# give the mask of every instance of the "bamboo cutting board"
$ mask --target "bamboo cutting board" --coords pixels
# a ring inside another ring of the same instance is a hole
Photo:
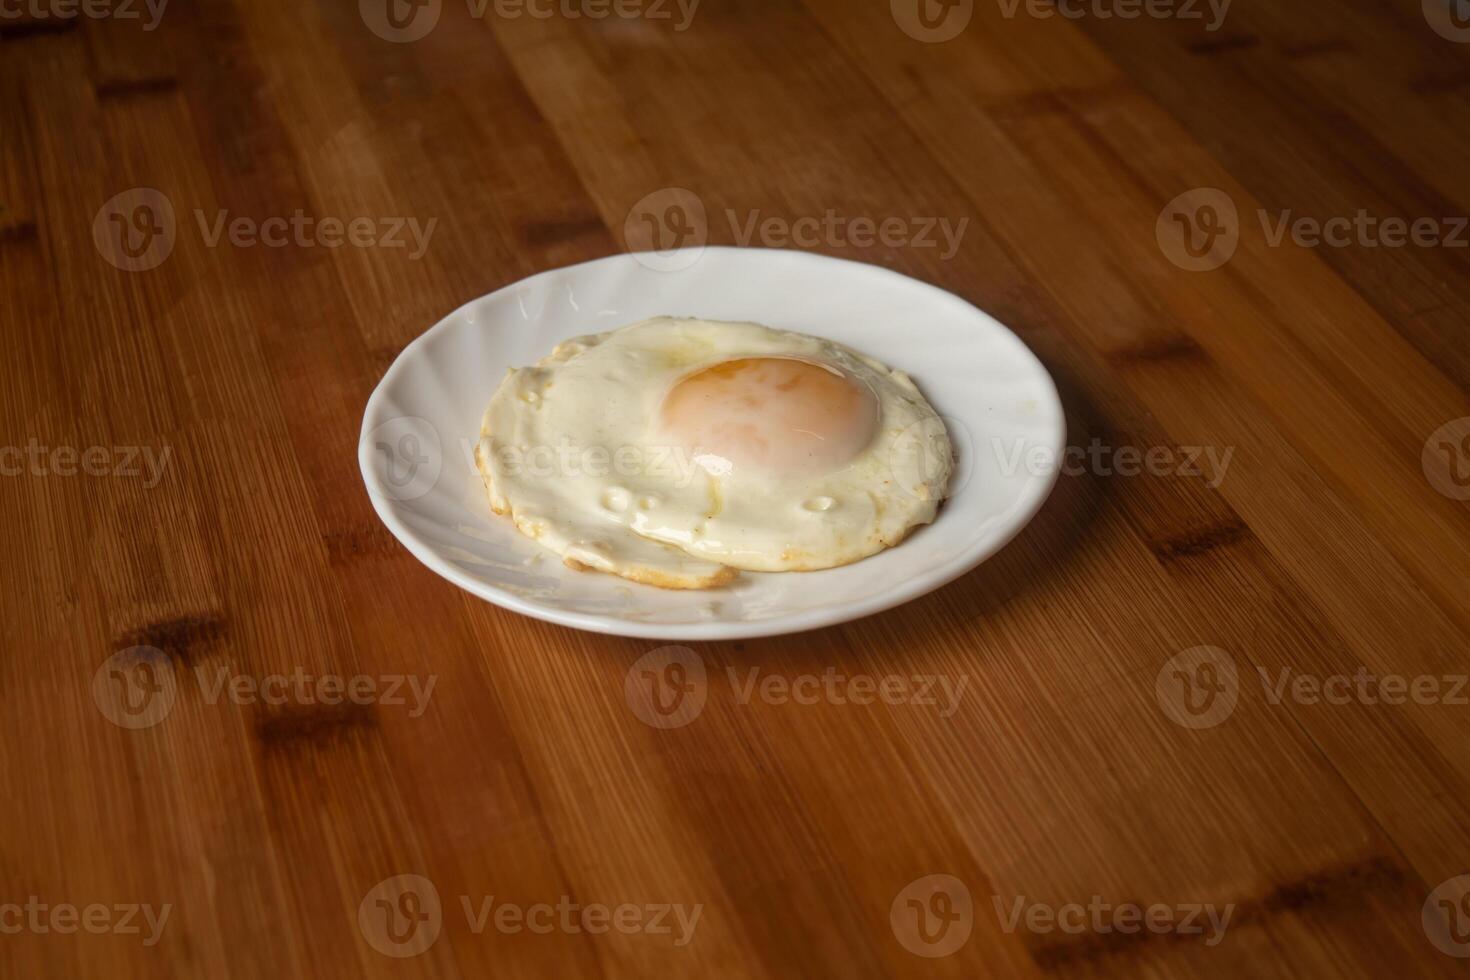
[[[898,0],[546,2],[336,0],[49,6],[0,4],[0,522],[5,544],[0,672],[0,974],[8,977],[1301,976],[1462,975],[1470,948],[1470,602],[1470,257],[1465,161],[1470,150],[1470,15],[1463,0],[1129,4]],[[356,468],[365,399],[398,351],[451,308],[530,273],[633,248],[705,243],[800,247],[885,265],[956,292],[1016,329],[1059,381],[1074,447],[1050,502],[1023,535],[977,571],[905,608],[835,628],[777,639],[668,648],[556,628],[472,599],[420,566],[376,521]]]

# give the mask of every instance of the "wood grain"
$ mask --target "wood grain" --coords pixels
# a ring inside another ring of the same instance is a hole
[[[1440,35],[1410,0],[1237,0],[1215,31],[1205,18],[1118,16],[1112,3],[926,5],[932,23],[969,22],[938,44],[904,31],[906,1],[720,0],[630,8],[568,3],[398,5],[399,16],[439,11],[435,28],[411,43],[385,39],[373,4],[204,1],[88,17],[51,2],[0,6],[0,321],[8,351],[0,393],[1,623],[0,975],[20,977],[1299,976],[1457,975],[1469,948],[1470,780],[1470,705],[1466,705],[1470,507],[1456,482],[1470,472],[1470,233],[1433,245],[1272,243],[1280,216],[1430,219],[1446,235],[1468,211],[1470,45]],[[795,637],[696,646],[702,708],[675,728],[640,721],[639,681],[656,644],[574,632],[516,616],[463,594],[415,562],[376,521],[357,472],[355,445],[365,398],[401,348],[451,308],[529,273],[622,251],[629,212],[674,186],[699,197],[708,242],[737,244],[752,220],[894,219],[963,228],[955,249],[822,233],[815,250],[890,266],[957,292],[1017,330],[1059,381],[1075,448],[1110,454],[1063,476],[1041,516],[999,556],[947,588],[882,616]],[[425,249],[210,241],[215,219],[289,220],[434,221]],[[1199,187],[1229,198],[1240,242],[1219,268],[1187,272],[1156,228],[1169,201]],[[115,195],[149,187],[174,211],[164,259],[127,269],[117,223],[158,217]],[[1119,928],[1127,906],[1230,910],[1223,933]],[[1201,646],[1235,667],[1233,710],[1181,699],[1212,676],[1187,657]],[[856,701],[837,677],[933,685],[936,703]],[[622,908],[668,927],[591,930],[557,910]],[[300,677],[375,684],[359,698],[301,694]],[[1118,473],[1123,448],[1168,452],[1158,473]],[[1383,704],[1383,678],[1438,685],[1437,695]],[[1340,704],[1291,691],[1296,677],[1338,685]],[[1092,905],[1111,910],[1064,929],[1045,917]],[[544,905],[549,928],[494,918]],[[1185,471],[1190,446],[1225,464]],[[946,875],[937,905],[922,880]]]

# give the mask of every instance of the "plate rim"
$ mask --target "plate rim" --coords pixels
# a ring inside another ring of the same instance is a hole
[[[706,245],[669,252],[621,252],[546,270],[513,281],[458,305],[402,348],[377,383],[364,406],[358,445],[358,463],[364,486],[375,513],[402,546],[431,571],[474,596],[524,616],[590,632],[633,638],[700,642],[789,635],[858,620],[884,612],[946,586],[995,555],[1029,525],[1049,497],[1059,477],[1060,467],[1055,465],[1037,481],[1025,485],[1030,498],[1022,498],[1004,533],[981,539],[939,569],[909,579],[869,599],[835,603],[810,610],[751,621],[713,621],[675,624],[645,623],[603,614],[578,612],[538,603],[481,581],[445,559],[423,541],[393,512],[394,500],[377,490],[369,434],[384,421],[378,418],[391,380],[432,336],[451,327],[463,310],[541,279],[561,275],[593,265],[639,260],[639,256],[655,255],[665,263],[680,252],[760,253],[857,266],[867,273],[893,277],[963,304],[1015,341],[1021,353],[1034,363],[1055,411],[1057,423],[1051,435],[1058,460],[1068,438],[1065,408],[1050,372],[1020,336],[1006,324],[954,292],[896,270],[866,262],[802,250]],[[623,580],[607,575],[610,583],[621,584]]]

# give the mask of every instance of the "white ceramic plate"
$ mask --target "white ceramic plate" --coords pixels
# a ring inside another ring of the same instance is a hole
[[[712,247],[684,252],[619,255],[531,277],[464,305],[404,348],[367,403],[359,449],[360,466],[374,507],[391,532],[428,568],[470,592],[518,613],[581,629],[657,639],[710,640],[773,635],[831,625],[888,609],[948,583],[996,552],[1032,518],[1051,489],[1065,441],[1064,414],[1049,374],[1017,337],[991,317],[950,293],[883,268],[802,252]],[[849,566],[810,573],[742,573],[735,585],[712,591],[667,591],[599,573],[570,571],[557,556],[519,534],[508,520],[492,515],[471,455],[485,407],[507,368],[531,365],[565,338],[607,330],[662,314],[760,323],[838,340],[910,374],[946,422],[960,458],[954,485],[934,524],[917,530],[899,546]]]

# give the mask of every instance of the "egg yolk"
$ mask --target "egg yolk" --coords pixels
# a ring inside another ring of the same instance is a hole
[[[868,386],[834,368],[793,358],[762,357],[731,360],[706,368],[681,379],[665,396],[659,416],[664,431],[682,446],[696,453],[695,460],[713,473],[746,465],[781,474],[811,474],[836,470],[857,456],[872,441],[879,422],[878,400]]]

